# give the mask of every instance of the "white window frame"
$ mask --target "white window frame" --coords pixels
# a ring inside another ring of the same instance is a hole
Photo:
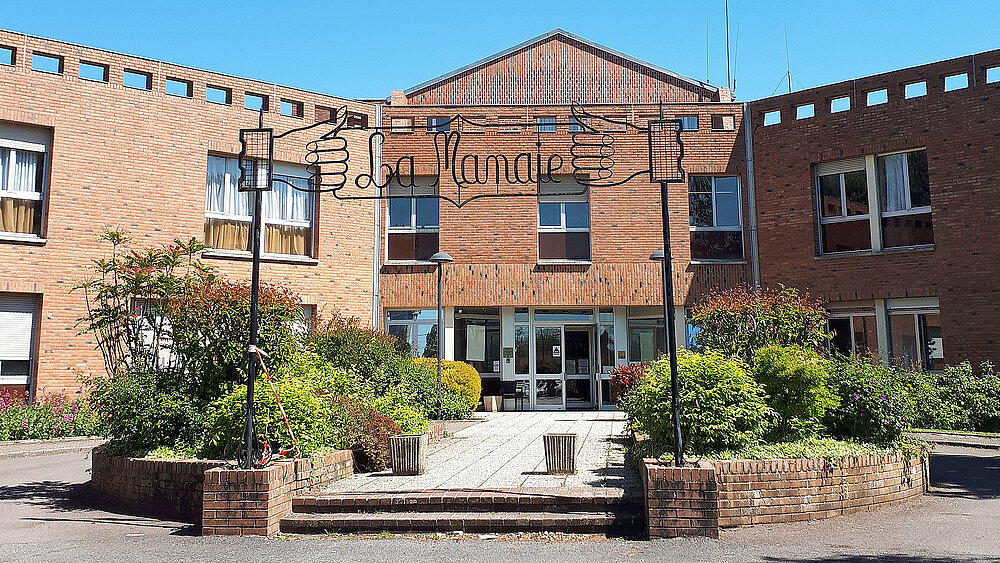
[[[437,116],[439,117],[427,117],[426,132],[432,134],[438,132],[449,132],[451,129],[451,123],[449,120],[452,118]],[[441,129],[441,127],[446,127],[446,129]]]
[[[870,236],[869,248],[837,252],[823,252],[824,242],[822,225],[865,220],[869,225],[869,232],[872,218],[871,205],[871,193],[867,194],[869,213],[862,215],[847,215],[846,188],[845,174],[853,172],[861,172],[865,174],[866,182],[866,191],[870,191],[872,185],[868,181],[868,174],[865,165],[859,168],[824,174],[820,174],[818,170],[814,170],[814,188],[816,196],[816,212],[819,219],[818,235],[819,241],[819,251],[821,255],[839,255],[857,252],[871,252],[874,247],[874,242]],[[838,217],[824,217],[822,189],[820,183],[820,177],[838,175],[840,186],[840,201],[842,208],[842,215]]]
[[[925,304],[921,303],[922,299],[915,299],[913,304],[904,303],[909,300],[901,299],[895,304],[887,304],[888,338],[887,347],[890,359],[898,359],[899,357],[893,349],[892,324],[892,316],[908,316],[913,319],[915,335],[917,340],[917,351],[919,355],[917,359],[923,371],[938,373],[941,370],[930,370],[926,364],[924,355],[925,351],[923,347],[924,335],[920,322],[920,316],[925,315],[940,315],[940,308],[929,303]],[[943,349],[944,339],[942,334],[942,353]]]
[[[47,193],[49,154],[47,144],[24,141],[3,137],[4,129],[0,127],[0,149],[9,150],[8,162],[12,162],[16,157],[16,152],[19,151],[39,153],[39,168],[36,191],[2,189],[3,182],[0,182],[0,197],[31,201],[39,201],[39,205],[43,205],[38,233],[20,233],[5,231],[0,231],[0,235],[7,237],[13,237],[29,239],[41,239],[45,231],[47,217],[44,208],[44,203]],[[8,171],[7,186],[13,185],[12,178],[14,167],[10,166]],[[9,134],[17,134],[16,131]]]
[[[384,258],[384,262],[393,264],[414,263],[424,264],[431,262],[424,260],[394,259],[389,257],[389,248],[388,239],[390,234],[417,234],[440,233],[440,199],[424,197],[398,197],[393,199],[409,199],[410,209],[409,224],[405,226],[393,226],[390,217],[390,203],[392,199],[387,199],[385,208],[386,240]],[[438,224],[434,227],[416,227],[417,203],[418,199],[431,199],[438,202]],[[428,186],[401,187],[397,186],[389,186],[388,192],[408,190],[413,196],[427,196],[436,194],[436,188]]]
[[[536,207],[536,223],[537,227],[536,242],[536,258],[538,262],[543,264],[560,263],[590,263],[592,259],[592,241],[590,241],[588,251],[589,259],[565,259],[540,258],[540,252],[539,235],[545,233],[567,233],[582,232],[591,233],[592,220],[588,189],[587,193],[576,195],[539,195]],[[567,227],[566,205],[574,203],[587,203],[588,226],[586,228],[580,227]],[[541,225],[541,204],[559,204],[560,212],[560,224],[547,226]]]
[[[745,260],[745,237],[743,231],[742,183],[740,176],[712,176],[699,174],[694,176],[710,178],[712,186],[712,219],[713,225],[718,225],[718,220],[716,179],[721,178],[735,178],[737,183],[736,193],[739,222],[739,226],[702,226],[690,225],[689,219],[689,232],[705,231],[728,232],[739,232],[741,236],[741,258],[737,259],[726,259],[692,258],[691,262],[698,263],[709,262],[713,263],[728,262],[740,262]],[[688,192],[690,195],[690,184],[688,184]]]
[[[28,361],[28,374],[24,378],[9,376],[0,376],[0,385],[25,385],[29,392],[34,392],[38,349],[37,341],[40,319],[39,295],[0,292],[0,301],[9,299],[22,302],[22,307],[8,307],[6,311],[0,307],[0,311],[17,315],[30,314],[29,331],[27,349],[27,358],[16,358],[0,359],[0,365],[4,361],[17,362]],[[24,303],[30,303],[30,310],[23,306]]]
[[[932,205],[916,207],[912,206],[912,197],[910,188],[909,167],[909,156],[906,156],[907,164],[903,169],[903,172],[906,185],[904,192],[905,196],[906,208],[901,210],[889,211],[882,211],[881,191],[878,187],[878,209],[881,217],[889,217],[931,213],[932,209]],[[906,154],[923,151],[926,152],[926,148],[915,148],[906,150],[883,153],[875,155],[876,167],[877,172],[877,163],[879,158],[900,154]],[[876,188],[877,186],[877,177],[876,179]]]
[[[309,193],[307,207],[309,219],[301,220],[268,217],[262,200],[262,207],[260,231],[261,241],[261,253],[264,258],[272,258],[302,260],[313,260],[316,253],[315,246],[316,198],[313,193]],[[264,252],[264,239],[268,225],[276,225],[309,228],[313,240],[310,244],[310,252],[305,255]],[[205,218],[252,224],[252,202],[249,203],[247,216],[215,211],[204,210]],[[239,178],[227,172],[224,177],[226,208],[234,208],[228,204],[231,198],[244,194],[250,199],[249,192],[239,192],[237,185]],[[276,179],[306,179],[306,176],[293,175],[295,166],[274,162],[273,184],[277,184]],[[208,253],[220,255],[233,254],[241,256],[251,254],[247,250],[220,249],[210,248]],[[291,209],[294,188],[283,183],[285,190],[285,209]],[[235,157],[210,154],[209,157],[220,158],[236,161]],[[262,198],[268,197],[267,193],[261,192]],[[208,195],[206,190],[206,205],[208,204]],[[278,171],[282,170],[289,173],[283,174]]]

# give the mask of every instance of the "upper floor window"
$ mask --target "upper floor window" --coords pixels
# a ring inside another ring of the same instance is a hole
[[[555,117],[536,117],[536,128],[537,132],[557,132],[557,121]]]
[[[864,158],[816,166],[816,185],[819,210],[821,248],[823,253],[830,253],[871,249],[871,233],[869,225],[869,198]]]
[[[738,177],[689,176],[689,201],[691,248],[691,256],[693,260],[743,260],[743,245],[741,219],[740,186]]]
[[[29,237],[40,237],[42,232],[42,213],[44,206],[46,172],[45,171],[50,135],[45,129],[7,124],[0,124],[0,232],[12,233]]]
[[[571,191],[567,186],[571,179],[563,179],[561,184],[544,184],[538,199],[538,259],[544,261],[589,261],[591,257],[590,250],[590,211],[588,193],[577,195],[547,195],[545,191]]]
[[[876,160],[876,170],[882,216],[881,225],[882,229],[883,247],[888,248],[933,244],[933,234],[929,180],[926,150],[918,150],[909,152],[878,156]]]
[[[391,197],[388,201],[388,229],[387,258],[391,261],[426,261],[439,250],[439,201],[435,196],[436,190],[429,186],[429,181],[418,179],[416,187],[389,186],[389,193]]]
[[[699,127],[698,126],[698,116],[694,115],[692,116],[678,116],[679,123],[678,126],[681,131],[697,131]]]
[[[293,188],[289,183],[300,188],[308,188],[307,173],[303,167],[275,163],[273,190],[263,193],[261,237],[264,252],[279,255],[308,256],[313,255],[315,203],[312,193]],[[248,251],[250,247],[251,210],[249,193],[238,191],[239,170],[236,159],[209,155],[206,180],[205,243],[216,249]]]
[[[427,120],[427,132],[431,133],[434,132],[446,132],[450,131],[450,119],[446,117],[429,117]]]

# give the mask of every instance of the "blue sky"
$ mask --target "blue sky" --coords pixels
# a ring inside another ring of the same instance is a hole
[[[619,2],[579,0],[564,2],[501,2],[335,1],[233,2],[210,1],[136,2],[26,0],[0,0],[1,28],[349,97],[382,98],[393,89],[405,89],[557,27],[683,74],[720,85],[726,82],[724,0],[637,2]],[[947,1],[772,1],[730,0],[730,38],[736,73],[738,100],[754,99],[785,91],[785,32],[794,90],[1000,47],[1000,1],[970,0]]]

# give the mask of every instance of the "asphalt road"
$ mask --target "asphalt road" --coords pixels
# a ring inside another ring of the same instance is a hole
[[[527,542],[509,538],[483,540],[475,536],[359,539],[340,537],[206,538],[195,536],[187,525],[95,510],[83,503],[82,487],[89,478],[89,457],[84,452],[0,461],[0,561],[166,561],[259,562],[290,561],[348,561],[352,562],[419,561],[534,562],[571,561],[718,561],[722,562],[777,561],[826,562],[871,561],[933,563],[1000,560],[1000,451],[939,446],[931,460],[932,490],[923,499],[893,508],[810,523],[777,525],[725,531],[721,540],[669,540],[649,542],[550,536]]]

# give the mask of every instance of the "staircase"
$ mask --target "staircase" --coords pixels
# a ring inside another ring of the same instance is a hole
[[[471,533],[537,532],[600,533],[611,535],[638,536],[645,530],[644,507],[641,497],[629,495],[622,490],[589,487],[551,488],[526,487],[498,489],[441,489],[414,491],[356,492],[322,494],[295,498],[292,503],[292,514],[281,520],[280,531],[289,533],[428,532],[461,531]]]

